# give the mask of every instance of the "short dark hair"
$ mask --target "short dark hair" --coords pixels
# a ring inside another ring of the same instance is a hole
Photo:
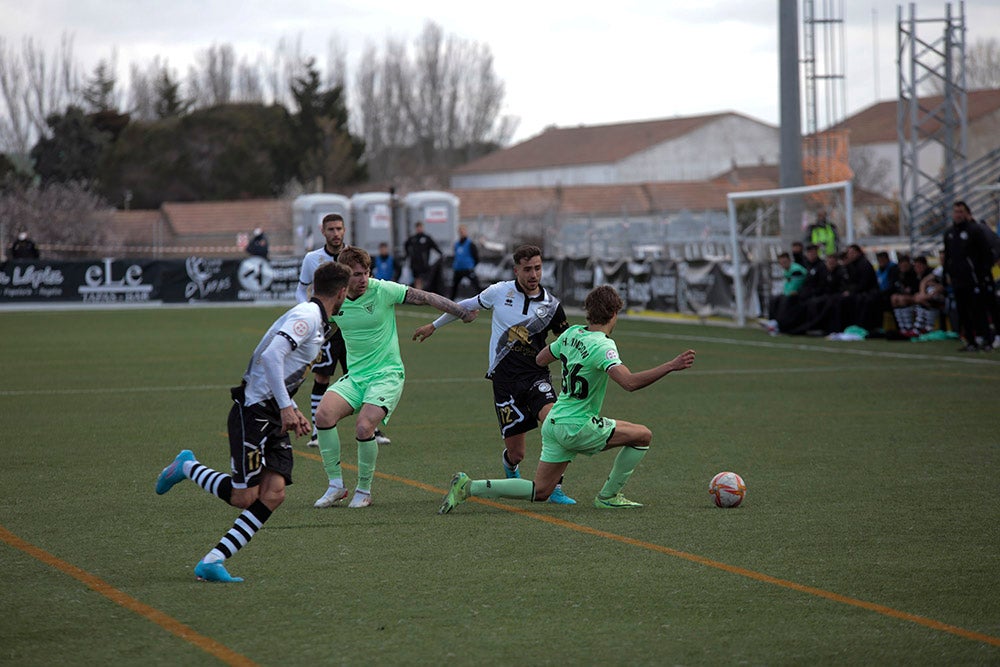
[[[777,255],[777,259],[789,259],[791,258],[789,253],[783,251]]]
[[[590,324],[602,325],[608,323],[622,308],[624,303],[615,288],[609,285],[602,285],[591,290],[585,298],[584,306],[587,320]]]
[[[346,287],[351,273],[348,267],[338,262],[326,262],[316,269],[313,278],[313,293],[319,296],[332,296],[345,287]]]
[[[371,258],[368,252],[361,248],[350,246],[343,249],[338,256],[338,262],[352,268],[354,264],[359,264],[364,268],[371,269]]]
[[[887,251],[877,251],[876,254],[876,258],[878,259],[880,258],[889,259],[889,255]]]
[[[904,262],[908,262],[912,263],[911,257],[907,254],[899,254],[897,257],[897,262],[901,263]]]
[[[336,221],[345,222],[343,216],[337,213],[329,213],[324,216],[321,221],[321,226],[325,226],[326,222]]]
[[[791,243],[791,247],[794,248],[797,246],[801,248],[803,246],[802,242],[796,241],[795,241]]]
[[[814,250],[818,251],[819,247],[818,245],[814,243],[810,243],[805,246],[805,251]]]
[[[920,256],[916,256],[913,260],[913,263],[921,263],[927,265],[928,263],[926,256],[922,255],[918,255]]]
[[[964,209],[966,213],[971,216],[971,210],[967,203],[963,200],[958,200],[954,202],[954,206],[958,206]]]
[[[542,253],[541,249],[535,245],[525,244],[515,248],[512,258],[515,265],[520,264],[521,261],[527,259],[531,259],[537,256],[540,257]]]

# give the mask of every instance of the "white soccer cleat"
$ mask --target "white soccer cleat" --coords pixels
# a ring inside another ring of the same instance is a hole
[[[315,501],[314,508],[325,508],[330,507],[339,503],[347,497],[348,492],[344,487],[330,486],[321,498]]]
[[[378,445],[382,446],[391,444],[391,439],[380,431],[375,431],[375,440]]]
[[[309,447],[318,447],[319,445],[318,437],[317,435],[313,435],[306,445]]]
[[[371,494],[362,492],[357,490],[348,507],[351,508],[362,508],[371,506],[372,504]]]

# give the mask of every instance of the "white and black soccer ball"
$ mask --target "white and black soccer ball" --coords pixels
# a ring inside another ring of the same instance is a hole
[[[747,489],[744,480],[736,473],[727,471],[719,473],[712,478],[709,487],[709,492],[712,496],[716,506],[724,508],[736,507],[740,505],[746,496]]]

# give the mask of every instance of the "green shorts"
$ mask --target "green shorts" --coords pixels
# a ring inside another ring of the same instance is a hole
[[[542,446],[541,461],[550,463],[572,462],[578,454],[592,456],[604,449],[615,430],[617,422],[613,419],[596,416],[585,422],[555,423],[550,419],[546,419],[541,428]]]
[[[383,425],[388,424],[391,415],[400,400],[404,385],[405,373],[398,371],[391,371],[377,375],[365,377],[356,377],[350,374],[341,377],[327,389],[340,395],[357,413],[365,403],[382,407],[386,414],[381,421]]]

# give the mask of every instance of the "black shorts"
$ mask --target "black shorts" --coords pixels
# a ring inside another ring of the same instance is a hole
[[[280,432],[281,423],[280,412],[273,400],[248,406],[243,406],[243,388],[239,387],[232,390],[234,403],[228,418],[228,431],[231,457],[232,483],[234,488],[245,488],[259,485],[262,471],[266,469],[283,476],[287,485],[292,484],[293,450],[288,434]]]
[[[494,401],[501,434],[504,438],[530,431],[538,426],[537,416],[543,407],[556,402],[556,394],[551,384],[551,376],[547,376],[518,382],[509,383],[493,380]]]
[[[313,373],[332,377],[336,372],[337,364],[341,366],[342,374],[347,374],[347,369],[346,346],[341,332],[338,329],[333,335],[331,339],[324,344],[317,359],[312,368]]]

